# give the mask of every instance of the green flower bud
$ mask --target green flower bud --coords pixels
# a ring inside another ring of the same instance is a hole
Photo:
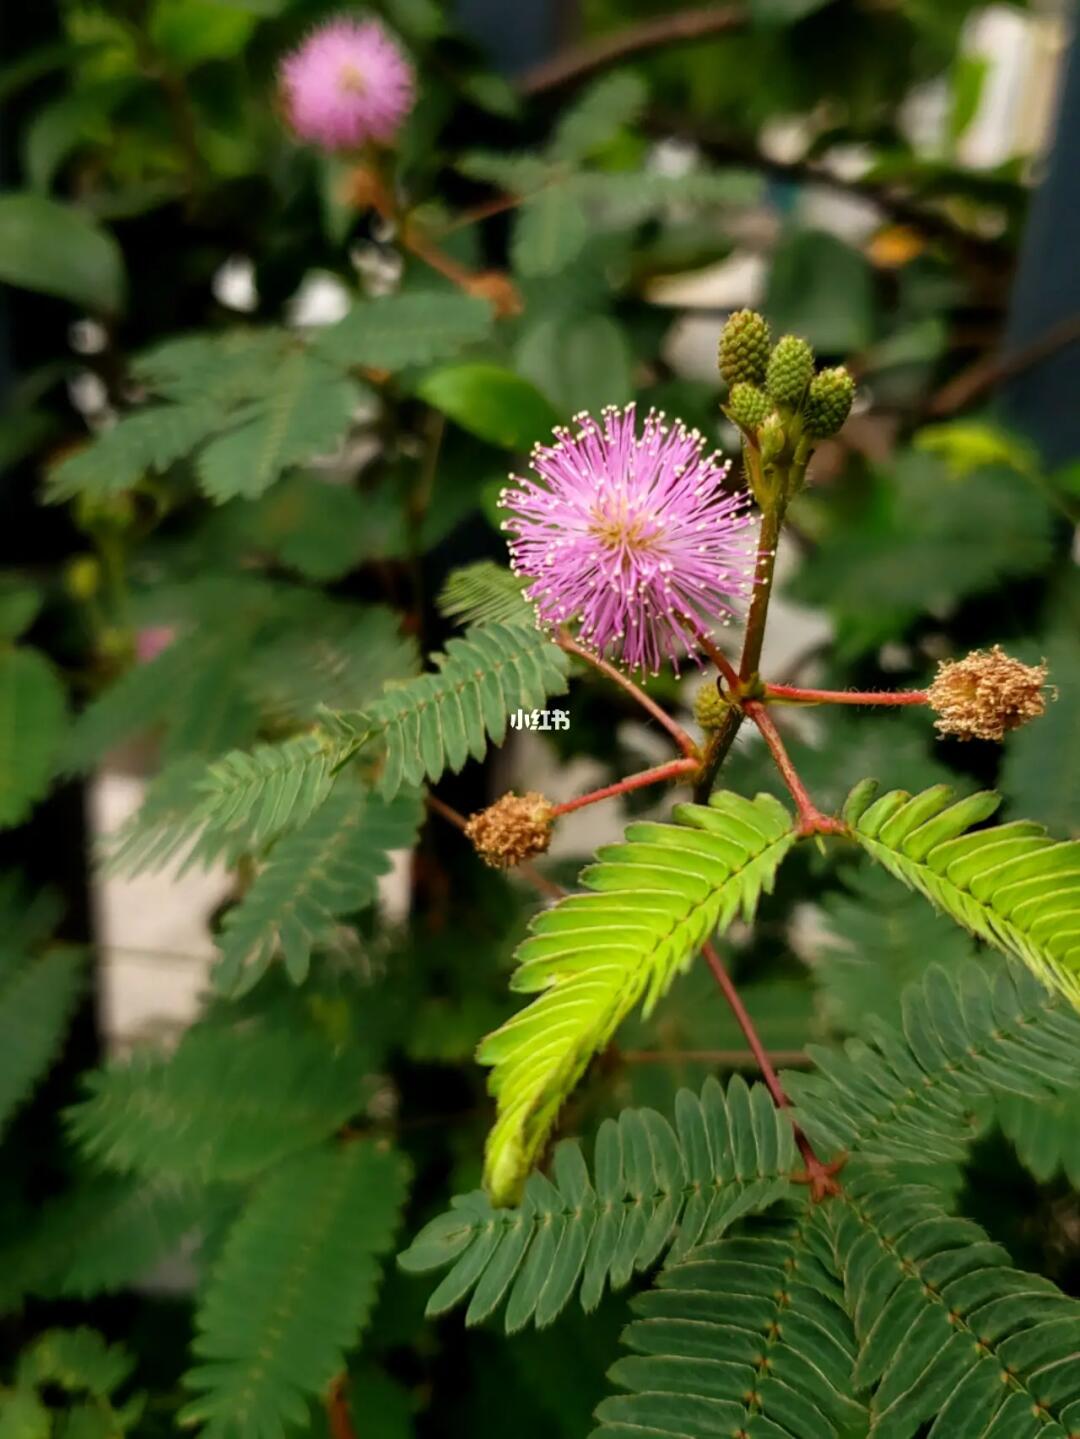
[[[760,430],[758,438],[762,458],[765,463],[771,463],[779,458],[784,449],[787,442],[787,437],[783,424],[778,415],[772,412]]]
[[[694,698],[693,709],[695,718],[703,730],[717,729],[724,723],[729,706],[719,693],[715,681],[708,681],[698,689]]]
[[[771,411],[772,406],[766,394],[756,386],[748,382],[742,381],[732,386],[726,408],[729,417],[744,430],[754,432],[764,423]]]
[[[842,427],[850,413],[855,391],[855,383],[848,371],[842,366],[824,370],[814,377],[811,383],[804,408],[804,425],[806,433],[817,439],[827,438],[836,434]]]
[[[806,340],[793,335],[786,335],[778,341],[768,361],[766,384],[769,395],[775,403],[797,411],[802,404],[814,373],[814,353]]]
[[[770,338],[768,325],[762,315],[746,309],[731,314],[722,330],[719,343],[719,369],[724,380],[731,386],[742,382],[758,385],[764,380],[768,359]]]
[[[64,584],[69,594],[74,598],[85,601],[93,597],[101,586],[101,565],[94,555],[80,555],[69,561],[64,572]]]

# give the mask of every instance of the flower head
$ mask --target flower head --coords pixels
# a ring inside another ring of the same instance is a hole
[[[378,21],[339,17],[318,27],[280,65],[280,81],[288,122],[298,137],[331,151],[356,147],[367,141],[390,142],[414,102],[413,70],[395,40]]]
[[[975,650],[959,661],[942,661],[928,693],[928,702],[938,715],[935,726],[941,734],[953,734],[963,739],[978,738],[1000,742],[1006,733],[1044,714],[1047,665],[1029,666],[1005,653],[998,645],[987,651]]]
[[[510,792],[486,809],[473,815],[466,824],[465,833],[482,859],[491,867],[503,869],[511,868],[547,850],[550,841],[552,819],[551,806],[541,794],[530,791],[520,797]]]
[[[502,526],[509,531],[512,569],[533,581],[526,592],[543,624],[554,625],[580,618],[580,639],[598,651],[612,653],[630,667],[657,671],[663,659],[696,654],[695,637],[708,633],[716,622],[727,623],[752,584],[755,549],[745,531],[750,523],[747,496],[726,494],[723,487],[730,465],[704,453],[704,438],[679,422],[669,424],[662,413],[650,412],[639,437],[633,404],[604,411],[601,424],[585,414],[576,417],[577,433],[557,428],[554,444],[535,447],[531,464],[536,479],[513,477],[520,487],[503,490],[500,503],[513,514]]]

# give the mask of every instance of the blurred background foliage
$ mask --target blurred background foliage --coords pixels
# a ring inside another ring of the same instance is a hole
[[[938,660],[990,642],[1049,664],[1059,698],[1044,721],[997,747],[938,741],[910,714],[797,715],[790,745],[820,802],[833,805],[866,773],[889,785],[1002,785],[1009,810],[1074,835],[1080,795],[1080,595],[1074,562],[1080,463],[1007,402],[1010,375],[1077,366],[1075,314],[1030,351],[1001,350],[1031,200],[1051,146],[1068,16],[960,1],[756,0],[684,11],[636,0],[506,6],[387,0],[372,7],[403,40],[419,72],[419,99],[396,150],[397,223],[373,212],[357,165],[301,146],[285,130],[274,94],[277,59],[334,6],[300,0],[69,0],[6,11],[0,90],[5,109],[0,206],[3,582],[0,592],[0,1125],[0,1433],[7,1436],[165,1434],[197,1388],[192,1416],[229,1435],[228,1390],[186,1370],[229,1353],[226,1277],[292,1192],[339,1182],[343,1225],[370,1225],[370,1251],[385,1256],[476,1179],[489,1109],[472,1049],[509,1012],[509,959],[537,900],[529,885],[481,869],[452,829],[430,819],[382,900],[319,940],[306,986],[295,991],[276,967],[241,1001],[209,998],[180,1044],[167,1001],[149,1029],[117,1019],[115,966],[125,951],[154,990],[183,956],[126,952],[90,851],[100,839],[102,786],[134,778],[167,817],[203,764],[236,747],[305,733],[321,706],[360,710],[454,632],[434,600],[455,566],[504,556],[494,501],[507,472],[555,421],[637,397],[736,447],[719,411],[714,345],[725,314],[749,302],[858,376],[857,410],[844,434],[822,447],[786,538],[766,669],[774,680],[865,688],[922,685]],[[326,1249],[341,1277],[335,1333],[291,1396],[262,1396],[290,1433],[342,1434],[342,1404],[365,1439],[487,1434],[497,1413],[523,1438],[586,1434],[625,1311],[622,1299],[511,1342],[423,1319],[424,1287],[384,1262],[376,1298],[371,1253],[342,1255]],[[800,851],[730,957],[765,1041],[789,1063],[899,1010],[902,985],[972,955],[974,944],[875,873]],[[988,1120],[958,1189],[1014,1257],[1079,1292],[1075,1098],[1055,1117],[1022,1100]],[[670,1110],[677,1087],[748,1065],[740,1035],[698,971],[677,986],[650,1022],[627,1025],[565,1114],[560,1133],[583,1134],[629,1103]],[[568,733],[522,736],[438,789],[467,814],[516,781],[562,797],[658,756],[657,737],[592,677],[573,677]],[[565,883],[621,822],[568,823],[545,871]],[[764,753],[746,738],[722,778],[742,794],[776,786]],[[332,1138],[347,1121],[377,1140],[348,1171]],[[663,675],[652,688],[687,714],[698,679]],[[247,1296],[247,1317],[271,1314],[277,1274]],[[346,1366],[349,1386],[327,1404],[313,1379]],[[251,876],[221,890],[212,929]],[[189,965],[199,986],[215,956],[211,942]]]

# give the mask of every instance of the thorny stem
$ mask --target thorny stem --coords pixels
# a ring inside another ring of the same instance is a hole
[[[707,941],[702,947],[702,952],[736,1020],[761,1071],[763,1078],[777,1108],[784,1110],[790,1109],[790,1103],[769,1056],[732,980],[712,944]],[[823,1163],[814,1150],[811,1142],[798,1125],[793,1125],[796,1142],[806,1166],[805,1173],[794,1177],[799,1182],[805,1182],[810,1186],[812,1198],[817,1202],[830,1195],[839,1193],[840,1187],[835,1177],[844,1160]]]
[[[655,784],[689,775],[697,770],[698,762],[696,758],[688,757],[672,761],[626,777],[612,784],[553,806],[550,817],[555,818],[603,800]]]
[[[762,734],[777,767],[796,804],[799,823],[798,833],[803,836],[818,833],[847,833],[847,828],[843,822],[822,813],[813,802],[788,754],[781,737],[766,707],[759,701],[744,701],[743,709]]]
[[[560,630],[555,638],[557,643],[565,652],[581,659],[611,680],[627,693],[660,724],[668,731],[684,755],[689,759],[700,760],[700,753],[694,740],[669,714],[628,676],[601,656],[594,653],[574,640],[566,630]]]
[[[873,691],[834,691],[767,683],[764,687],[763,699],[767,702],[802,704],[830,704],[872,706],[900,706],[923,705],[929,701],[926,691],[877,692]]]

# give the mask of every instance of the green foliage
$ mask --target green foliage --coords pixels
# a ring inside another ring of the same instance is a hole
[[[57,752],[63,742],[67,726],[67,714],[64,690],[50,663],[34,649],[0,647],[0,828],[20,824],[36,802],[44,796],[52,778]]]
[[[469,758],[482,759],[489,739],[498,744],[505,738],[510,713],[542,705],[547,697],[564,692],[567,661],[563,652],[543,635],[513,623],[489,624],[471,628],[462,637],[449,640],[446,651],[431,656],[439,671],[388,689],[382,698],[361,712],[326,712],[321,718],[346,758],[377,741],[387,747],[379,785],[384,798],[392,798],[403,784],[418,785],[425,777],[437,781],[447,768],[457,773]]]
[[[1073,1087],[1063,1093],[1051,1093],[1038,1097],[1014,1094],[1003,1095],[997,1106],[997,1117],[1002,1130],[1014,1147],[1020,1161],[1040,1183],[1047,1183],[1061,1173],[1073,1189],[1080,1189],[1080,1096]]]
[[[43,1207],[20,1228],[17,1238],[0,1252],[0,1313],[16,1307],[27,1294],[45,1298],[81,1298],[125,1289],[144,1276],[156,1263],[176,1252],[182,1240],[206,1220],[207,1204],[204,1193],[191,1185],[146,1180],[137,1175],[108,1175],[86,1180]]]
[[[297,985],[306,979],[313,949],[330,941],[336,921],[369,906],[376,897],[378,877],[390,871],[390,852],[412,845],[421,815],[419,796],[407,788],[386,799],[355,785],[341,783],[308,822],[280,840],[246,894],[227,915],[221,938],[222,958],[215,977],[223,992],[242,993],[254,986],[280,951],[288,975]]]
[[[868,1016],[894,1023],[901,1014],[901,995],[908,985],[921,980],[932,964],[949,970],[975,957],[975,945],[966,934],[928,906],[920,895],[898,892],[889,875],[864,865],[843,873],[845,887],[824,896],[820,903],[828,933],[812,959],[815,982],[820,986],[830,1021],[848,1033],[861,1033]]]
[[[113,1439],[130,1431],[142,1416],[143,1396],[137,1394],[118,1407],[115,1391],[124,1385],[134,1368],[134,1360],[120,1344],[110,1345],[99,1332],[84,1326],[73,1329],[51,1329],[40,1335],[18,1355],[14,1389],[0,1392],[0,1434],[6,1439],[48,1439],[52,1434],[67,1439]]]
[[[0,951],[0,1133],[5,1129],[10,1118],[49,1067],[61,1045],[82,984],[83,954],[72,949],[54,948],[39,958],[31,958],[6,948]]]
[[[328,798],[333,784],[335,753],[320,735],[305,734],[281,743],[231,752],[207,767],[200,758],[179,760],[156,776],[139,811],[108,839],[109,870],[114,873],[134,873],[161,868],[183,855],[183,868],[199,863],[205,867],[222,858],[231,859],[257,851],[289,829],[301,827]]]
[[[1037,723],[1022,729],[1009,737],[1000,776],[1000,785],[1016,812],[1045,824],[1048,829],[1075,836],[1080,830],[1076,777],[1080,772],[1080,640],[1064,632],[1048,636],[1045,644],[1029,645],[1030,654],[1019,656],[1033,663],[1045,658],[1053,688],[1047,710]]]
[[[587,1067],[640,1000],[649,1013],[699,946],[740,915],[749,920],[795,838],[788,812],[768,795],[749,801],[721,791],[707,805],[677,805],[674,825],[642,823],[629,826],[624,844],[600,849],[597,864],[584,870],[581,879],[593,893],[570,896],[534,919],[531,937],[518,947],[512,989],[540,996],[482,1042],[476,1055],[480,1063],[493,1067],[488,1086],[497,1099],[498,1115],[486,1145],[485,1184],[497,1204],[513,1203],[528,1172],[546,1142],[561,1107]]]
[[[628,1439],[630,1435],[743,1434],[762,1439],[833,1439],[866,1432],[866,1413],[853,1394],[852,1369],[857,1349],[820,1221],[809,1214],[771,1231],[704,1244],[661,1272],[655,1288],[634,1299],[636,1317],[623,1333],[624,1343],[635,1352],[614,1365],[609,1377],[630,1393],[606,1399],[598,1409],[595,1438]]]
[[[517,451],[529,450],[534,443],[550,439],[552,430],[559,418],[545,397],[531,384],[509,369],[494,364],[477,362],[450,365],[428,373],[417,388],[420,397],[470,433],[500,448]]]
[[[919,892],[972,934],[1025,962],[1044,983],[1057,987],[1080,1007],[1080,946],[1077,927],[1080,917],[1080,841],[1053,841],[1042,826],[1023,820],[970,833],[971,826],[989,817],[1000,804],[1000,796],[982,792],[950,805],[952,790],[941,785],[913,797],[903,791],[892,791],[874,800],[876,784],[869,780],[853,790],[844,811],[857,842],[892,874]]]
[[[859,1038],[847,1040],[843,1051],[809,1048],[820,1074],[787,1073],[783,1083],[797,1107],[797,1120],[824,1153],[847,1151],[886,1165],[897,1160],[927,1165],[961,1159],[984,1123],[990,1096],[1015,1094],[1036,1098],[1076,1084],[1075,1056],[1080,1038],[1080,1015],[1059,993],[1046,990],[1026,969],[1010,966],[990,975],[975,962],[949,971],[934,967],[904,994],[900,1030],[868,1019]]]
[[[199,1394],[182,1412],[181,1423],[201,1423],[207,1439],[272,1439],[287,1426],[307,1427],[307,1397],[321,1395],[343,1365],[345,1351],[353,1347],[373,1305],[378,1275],[377,1257],[389,1249],[405,1194],[405,1167],[400,1157],[375,1141],[359,1139],[292,1159],[257,1189],[229,1236],[196,1313],[195,1355],[203,1362],[185,1374],[184,1384]]]
[[[632,123],[644,108],[648,99],[648,89],[637,75],[627,71],[605,76],[594,82],[561,116],[552,137],[550,152],[557,160],[575,162],[583,160],[612,142],[622,128]]]
[[[876,476],[861,492],[855,516],[829,516],[828,530],[810,562],[801,569],[791,588],[795,598],[827,608],[838,624],[838,646],[843,657],[858,657],[890,638],[898,637],[929,608],[946,614],[967,596],[987,593],[1010,579],[1043,569],[1050,555],[1051,512],[1023,480],[1005,468],[984,468],[964,479],[951,479],[942,461],[931,454],[901,453],[892,464],[890,482]]]
[[[484,560],[455,570],[449,575],[438,597],[437,605],[444,617],[466,625],[484,625],[518,623],[535,625],[535,613],[522,594],[528,584],[503,566]]]
[[[597,1307],[608,1284],[613,1291],[627,1286],[634,1274],[648,1271],[666,1251],[668,1264],[676,1261],[696,1244],[718,1238],[741,1217],[767,1209],[788,1195],[797,1159],[792,1129],[761,1085],[750,1088],[736,1076],[725,1091],[711,1078],[698,1096],[682,1089],[675,1105],[676,1130],[656,1111],[623,1109],[617,1121],[605,1120],[597,1133],[592,1180],[578,1142],[564,1141],[555,1148],[550,1181],[536,1171],[529,1176],[520,1208],[494,1208],[482,1191],[456,1200],[454,1209],[429,1223],[398,1260],[403,1269],[416,1273],[452,1266],[428,1301],[427,1314],[441,1314],[472,1296],[464,1322],[469,1325],[482,1323],[506,1300],[505,1331],[512,1334],[533,1321],[539,1329],[551,1323],[577,1292],[586,1313]]]
[[[453,292],[415,290],[362,303],[353,307],[345,317],[319,335],[313,343],[313,354],[339,366],[367,366],[394,371],[413,365],[429,363],[452,356],[467,345],[485,339],[493,323],[492,309],[485,301]]]
[[[116,313],[123,308],[125,296],[124,261],[113,235],[97,225],[87,212],[40,195],[10,193],[0,198],[0,278],[4,283],[44,292],[98,313]]]
[[[171,1056],[144,1052],[91,1074],[85,1083],[89,1096],[67,1112],[71,1135],[85,1155],[109,1169],[177,1181],[245,1181],[298,1151],[308,1149],[334,1132],[362,1107],[369,1057],[357,1045],[339,1053],[313,1037],[280,1030],[238,1032],[202,1026],[189,1032]]]
[[[585,212],[571,191],[565,186],[553,184],[541,189],[520,208],[515,225],[512,252],[514,270],[525,277],[545,276],[558,273],[579,254],[589,234],[589,225]]]
[[[824,1210],[859,1347],[853,1378],[859,1393],[869,1393],[872,1432],[896,1439],[914,1439],[924,1421],[936,1415],[937,1434],[975,1434],[1002,1439],[1073,1432],[1080,1413],[1080,1375],[1074,1361],[1080,1306],[1049,1281],[1012,1268],[1007,1254],[971,1222],[946,1214],[932,1192],[919,1188],[879,1186],[872,1177],[851,1177],[842,1200]]]

